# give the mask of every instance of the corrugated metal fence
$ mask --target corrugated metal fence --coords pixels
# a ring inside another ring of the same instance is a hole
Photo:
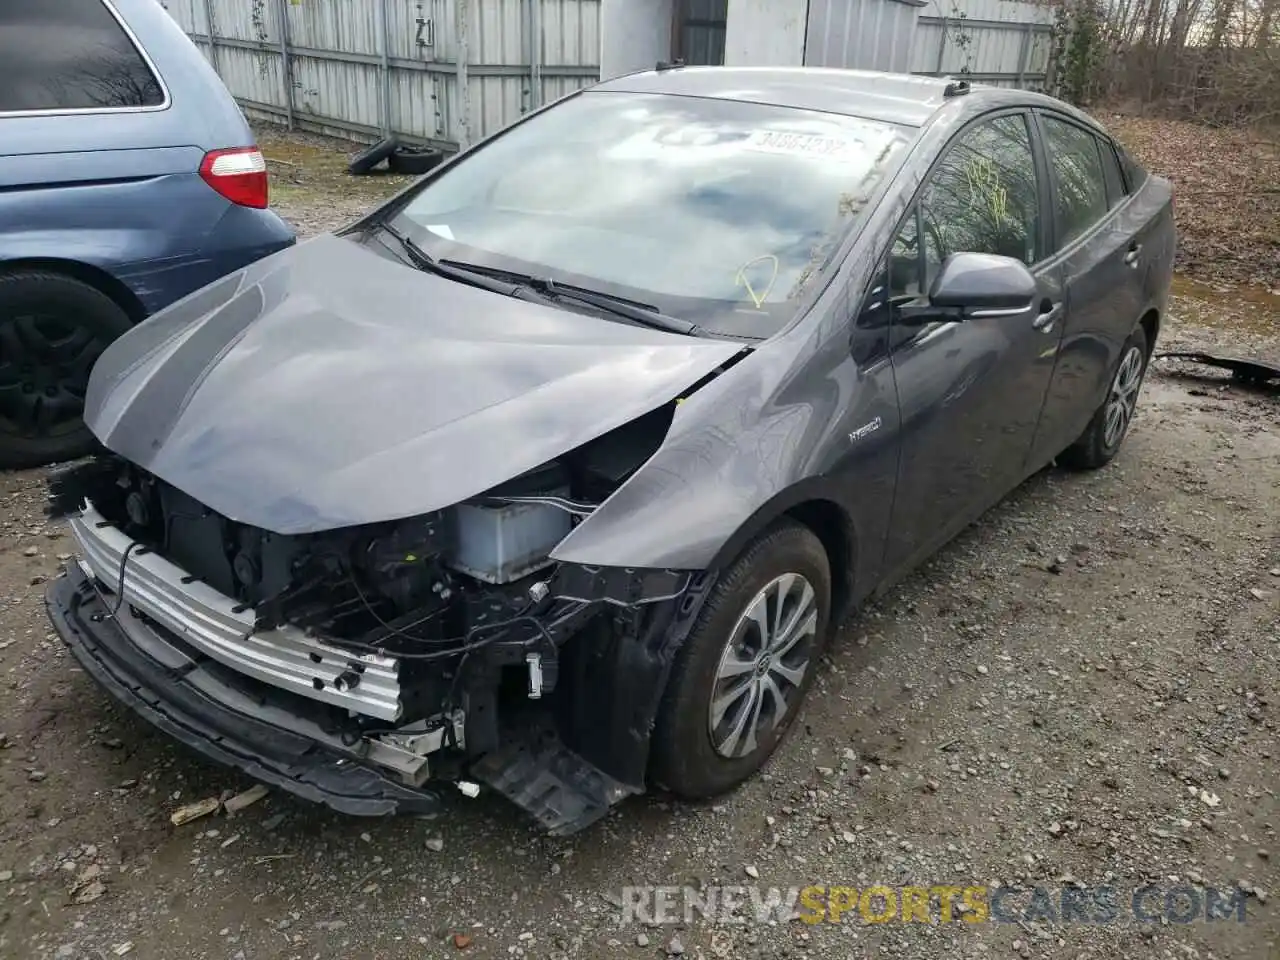
[[[531,109],[598,79],[600,0],[161,0],[162,4],[204,52],[247,113],[334,135],[372,139],[390,131],[448,149],[467,145],[506,126]]]
[[[1044,87],[1051,53],[1051,12],[1046,7],[1014,0],[809,0],[805,58],[810,65],[839,66],[938,76],[965,76],[977,82],[1032,88]]]
[[[371,140],[390,131],[448,149],[470,144],[505,127],[531,109],[597,80],[600,74],[601,0],[161,0],[162,4],[205,53],[247,113],[330,134]],[[1019,0],[809,0],[805,60],[811,64],[967,76],[982,82],[1030,87],[1044,85],[1050,59],[1051,26],[1048,8]],[[681,41],[691,62],[720,63],[724,55],[726,0],[687,0]]]
[[[966,76],[974,81],[999,85],[1038,89],[1045,87],[1052,49],[1052,11],[1049,6],[1012,0],[929,0],[918,16],[909,69],[916,74]]]

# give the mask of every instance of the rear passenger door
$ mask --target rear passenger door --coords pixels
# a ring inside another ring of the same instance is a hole
[[[1063,336],[1031,457],[1030,469],[1043,465],[1080,436],[1105,396],[1122,345],[1139,320],[1143,305],[1144,277],[1148,260],[1144,255],[1142,225],[1132,213],[1119,159],[1112,141],[1064,114],[1038,109],[1034,118],[1049,170],[1054,261],[1060,268],[1066,294]]]

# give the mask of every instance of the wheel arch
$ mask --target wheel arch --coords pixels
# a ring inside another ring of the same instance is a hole
[[[1160,328],[1160,318],[1159,311],[1153,307],[1147,310],[1138,321],[1138,325],[1142,328],[1146,336],[1148,358],[1153,354]]]
[[[127,315],[131,323],[137,324],[147,317],[148,312],[136,294],[124,283],[104,269],[80,261],[43,257],[11,259],[0,261],[0,273],[40,272],[61,274],[89,285],[116,303]]]
[[[810,482],[801,482],[776,495],[755,511],[721,547],[708,569],[719,570],[731,564],[751,540],[779,520],[791,520],[805,527],[818,538],[826,553],[831,572],[832,605],[831,622],[836,624],[849,613],[855,594],[855,575],[858,559],[858,539],[853,517],[823,481],[816,479]]]

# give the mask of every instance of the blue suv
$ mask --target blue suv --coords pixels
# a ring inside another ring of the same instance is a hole
[[[156,0],[59,0],[45,3],[0,0],[0,467],[23,467],[79,456],[94,444],[80,417],[90,367],[109,342],[152,313],[228,273],[295,242],[291,229],[269,209],[266,163],[239,108],[201,54]]]

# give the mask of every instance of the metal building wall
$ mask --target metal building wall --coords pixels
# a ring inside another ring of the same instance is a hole
[[[909,71],[917,16],[923,0],[810,0],[805,57],[807,64],[815,66],[846,67],[893,72]]]
[[[963,75],[980,82],[1029,87],[1043,86],[1047,72],[1051,47],[1052,12],[1046,7],[1017,0],[810,0],[805,60],[808,65],[844,67],[934,75]]]
[[[1053,14],[1048,6],[1014,0],[930,0],[921,8],[910,64],[910,72],[934,75],[965,75],[978,82],[1037,89],[1045,85],[1049,68]]]
[[[600,0],[159,0],[206,55],[246,112],[325,133],[371,139],[388,132],[451,149],[474,142],[507,126],[529,110],[599,79]]]

